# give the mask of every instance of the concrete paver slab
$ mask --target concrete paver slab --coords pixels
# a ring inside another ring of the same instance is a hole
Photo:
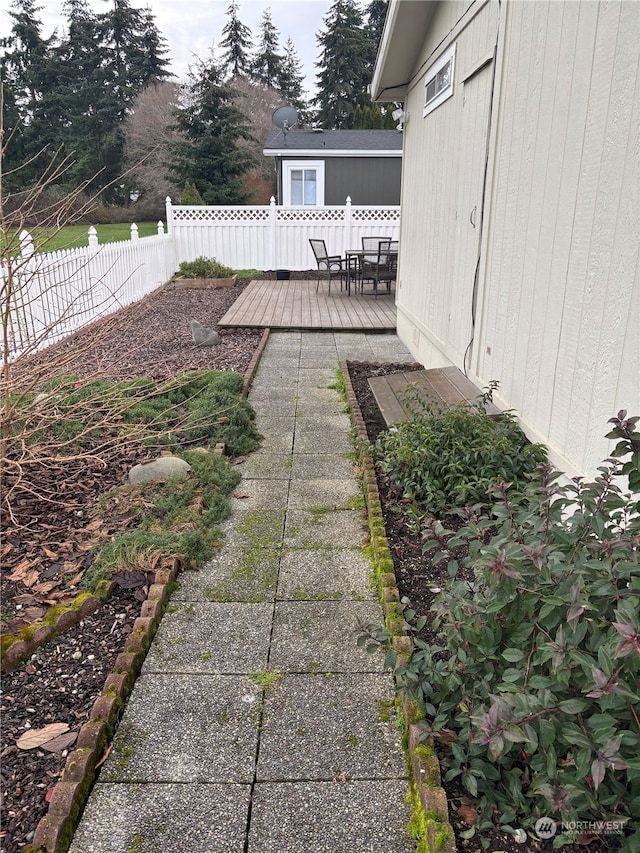
[[[278,599],[299,600],[350,599],[354,600],[373,599],[377,597],[370,579],[371,565],[358,548],[335,548],[327,550],[287,549],[281,557],[277,595]]]
[[[101,782],[249,782],[253,774],[258,733],[257,728],[260,704],[260,690],[240,675],[183,675],[173,673],[143,675],[137,681],[115,736],[113,748],[101,772]]]
[[[293,547],[314,549],[329,548],[343,548],[363,545],[367,542],[368,535],[365,528],[361,511],[353,510],[340,510],[315,516],[305,511],[292,509],[287,514],[285,533],[285,547]]]
[[[274,511],[283,515],[287,505],[289,486],[286,481],[276,480],[271,481],[263,479],[243,478],[230,497],[233,512],[232,519],[240,519],[248,513],[259,513],[265,511]]]
[[[281,601],[276,604],[269,662],[274,669],[289,672],[333,673],[344,672],[382,672],[383,654],[370,654],[356,645],[355,638],[358,625],[364,625],[374,622],[378,625],[384,620],[378,602],[332,601],[311,602],[303,601]]]
[[[354,461],[350,454],[352,449],[346,453],[316,452],[294,454],[291,466],[291,480],[306,479],[320,476],[324,478],[340,478],[354,476]]]
[[[143,665],[142,674],[157,672],[198,673],[202,674],[249,673],[265,668],[267,661],[273,608],[271,604],[208,603],[190,602],[170,605],[163,619]]]
[[[258,451],[250,455],[239,469],[242,476],[248,478],[289,480],[290,473],[292,465],[291,459],[291,455],[283,452],[277,454],[269,451]]]
[[[197,572],[188,572],[180,576],[178,589],[173,593],[172,601],[192,601],[203,600],[223,602],[262,602],[274,600],[277,585],[280,554],[280,545],[274,542],[273,547],[247,546],[246,540],[241,543],[239,535],[232,535],[227,538],[227,544],[221,553],[206,564],[202,570]]]
[[[316,515],[323,509],[356,509],[363,504],[362,493],[358,483],[353,476],[349,478],[341,479],[334,478],[328,479],[323,478],[303,479],[296,480],[291,483],[289,494],[289,509],[301,509],[316,508]]]
[[[250,787],[246,785],[224,784],[153,784],[136,786],[98,783],[94,788],[81,822],[75,834],[69,853],[127,853],[134,850],[138,853],[194,853],[199,850],[208,853],[243,853],[250,800]]]
[[[336,454],[353,452],[353,447],[349,438],[348,427],[345,428],[344,423],[340,426],[341,417],[336,416],[306,419],[310,423],[305,423],[305,419],[301,418],[294,437],[294,453],[328,453],[332,452]],[[311,421],[316,421],[317,426],[315,430],[311,428]]]
[[[259,780],[328,780],[345,775],[348,779],[363,778],[404,778],[406,770],[399,734],[391,718],[383,712],[393,702],[395,693],[391,677],[387,674],[361,674],[309,675],[288,675],[266,696],[257,776]]]
[[[416,845],[408,838],[407,827],[411,811],[406,803],[407,783],[396,780],[365,780],[367,781],[278,783],[268,782],[257,784],[254,790],[248,853],[354,853],[412,853]]]

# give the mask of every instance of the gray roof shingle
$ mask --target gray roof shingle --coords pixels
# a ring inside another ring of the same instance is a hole
[[[285,138],[281,130],[275,128],[268,133],[264,148],[265,152],[272,150],[281,150],[285,148],[300,150],[352,151],[357,150],[369,151],[402,150],[402,134],[396,130],[291,130]]]

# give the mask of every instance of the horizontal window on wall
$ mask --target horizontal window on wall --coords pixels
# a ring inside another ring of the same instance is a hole
[[[425,77],[425,92],[423,112],[423,117],[432,112],[446,100],[453,95],[454,73],[456,47],[455,42],[428,70]]]

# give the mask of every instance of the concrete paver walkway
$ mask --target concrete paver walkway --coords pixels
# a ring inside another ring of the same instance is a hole
[[[369,581],[370,566],[360,549],[366,538],[359,488],[350,459],[350,422],[333,384],[339,359],[404,361],[412,358],[396,336],[293,332],[271,334],[249,397],[257,413],[257,426],[265,438],[261,449],[245,462],[232,517],[226,524],[226,545],[203,570],[182,575],[128,704],[109,757],[94,788],[71,847],[71,853],[409,853],[415,848],[406,831],[409,814],[405,760],[391,707],[394,693],[391,677],[381,671],[381,659],[356,647],[353,631],[359,621],[382,621],[381,612]]]

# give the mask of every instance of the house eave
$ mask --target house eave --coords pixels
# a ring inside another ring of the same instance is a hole
[[[371,96],[373,101],[385,102],[405,100],[412,75],[423,45],[425,34],[434,15],[438,0],[391,0],[379,49],[371,87]]]

